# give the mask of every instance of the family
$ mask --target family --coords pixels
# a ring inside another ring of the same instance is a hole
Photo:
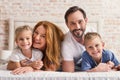
[[[86,32],[86,27],[88,19],[85,11],[77,6],[71,6],[66,12],[64,18],[65,18],[65,22],[69,30],[65,35],[60,28],[55,24],[48,21],[41,21],[39,22],[35,25],[33,31],[30,26],[26,25],[18,27],[15,31],[15,42],[17,46],[16,47],[13,51],[11,56],[10,57],[7,67],[8,70],[12,70],[12,74],[22,74],[27,72],[42,71],[61,71],[66,72],[85,71],[91,72],[104,71],[109,71],[113,70],[115,71],[120,70],[120,63],[112,52],[104,49],[104,43],[102,40],[101,36],[97,33],[93,31],[90,31]]]

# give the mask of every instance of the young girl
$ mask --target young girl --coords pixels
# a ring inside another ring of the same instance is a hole
[[[43,65],[42,61],[41,60],[43,56],[42,52],[40,50],[32,48],[31,45],[32,47],[32,29],[27,25],[19,27],[15,30],[15,41],[17,46],[13,51],[11,56],[10,57],[7,67],[7,69],[12,70],[13,70],[20,67],[30,66],[34,69],[36,70],[40,69]]]

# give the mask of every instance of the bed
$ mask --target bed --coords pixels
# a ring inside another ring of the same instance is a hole
[[[0,66],[0,80],[120,80],[120,73],[119,71],[103,72],[76,72],[72,73],[64,72],[59,72],[47,71],[35,72],[31,72],[19,75],[15,75],[11,74],[11,71],[7,70],[6,69],[6,64]],[[9,33],[10,31],[9,36],[9,45],[8,49],[11,50],[13,49],[15,45],[14,42],[14,31],[17,26],[26,25],[24,24],[31,25],[33,28],[34,26],[39,20],[30,20],[28,19],[26,20],[10,18],[8,21],[9,21]],[[90,20],[87,25],[87,27],[91,28],[91,29],[93,28],[99,33],[102,35],[102,21],[100,20]],[[65,34],[68,30],[64,22],[65,21],[51,21],[60,26],[60,27],[63,31]]]
[[[0,65],[0,80],[120,80],[120,73],[119,71],[103,72],[76,72],[72,73],[64,72],[59,72],[47,71],[35,72],[31,72],[19,75],[15,75],[11,74],[11,71],[7,70],[6,69],[6,65],[2,65],[1,67]]]

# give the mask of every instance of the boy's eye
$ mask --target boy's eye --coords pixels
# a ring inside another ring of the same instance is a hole
[[[92,49],[92,46],[87,47],[91,49]]]
[[[100,45],[98,44],[94,45],[97,47]]]

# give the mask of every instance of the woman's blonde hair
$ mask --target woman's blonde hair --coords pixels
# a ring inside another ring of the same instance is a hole
[[[39,21],[41,22],[37,22],[39,23],[35,25],[33,32],[37,29],[35,28],[37,28],[42,25],[46,30],[46,47],[45,54],[43,60],[44,66],[46,69],[50,67],[50,64],[52,64],[56,66],[56,69],[58,69],[60,65],[61,50],[61,43],[64,38],[64,35],[62,31],[60,31],[62,30],[58,28],[58,26],[48,21]]]
[[[16,41],[18,37],[21,33],[22,32],[26,30],[27,31],[31,31],[31,35],[32,33],[32,28],[30,26],[26,25],[22,26],[20,26],[16,28],[15,33],[15,41]]]

